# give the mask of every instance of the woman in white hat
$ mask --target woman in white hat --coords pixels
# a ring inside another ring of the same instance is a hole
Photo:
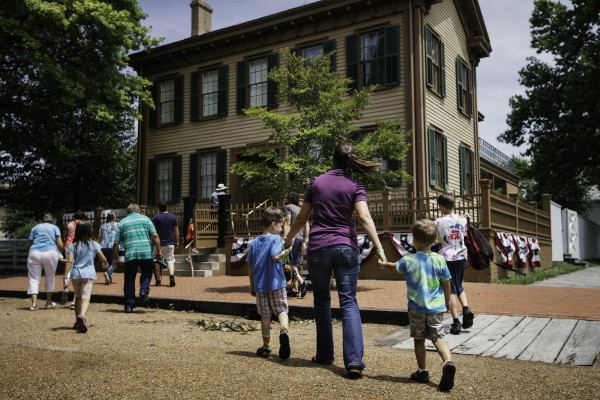
[[[219,183],[217,187],[210,197],[210,202],[212,207],[218,209],[219,205],[219,196],[227,194],[224,192],[227,188],[223,183]]]

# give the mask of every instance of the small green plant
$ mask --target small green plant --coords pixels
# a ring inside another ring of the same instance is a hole
[[[529,273],[525,276],[519,275],[501,279],[491,282],[497,284],[527,285],[540,281],[556,277],[557,276],[571,273],[583,269],[584,267],[564,262],[553,262],[551,267]]]
[[[169,306],[169,310],[172,311],[176,308],[175,307],[174,303],[170,303]]]
[[[204,331],[211,331],[234,332],[238,332],[242,334],[248,334],[252,331],[257,331],[260,329],[260,325],[247,324],[243,322],[233,321],[225,321],[217,322],[210,320],[203,320],[197,321],[190,320],[189,324],[193,325],[198,326]]]

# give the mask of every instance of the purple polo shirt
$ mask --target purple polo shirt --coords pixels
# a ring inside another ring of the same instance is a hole
[[[360,252],[357,242],[357,234],[353,219],[354,203],[367,200],[366,192],[361,182],[353,179],[341,169],[333,169],[312,180],[308,186],[304,197],[304,201],[312,204],[313,219],[307,251],[313,251],[325,247],[336,245],[348,245]]]

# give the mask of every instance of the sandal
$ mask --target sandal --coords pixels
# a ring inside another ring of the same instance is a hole
[[[311,362],[323,365],[332,365],[333,363],[334,362],[323,361],[319,361],[316,356],[313,356],[311,360]]]
[[[45,309],[52,309],[56,307],[56,303],[52,302],[53,303],[47,304],[45,305]]]
[[[263,357],[267,357],[270,355],[271,351],[272,350],[265,349],[262,345],[259,349],[258,347],[256,354],[259,356]]]
[[[38,307],[36,306],[30,306],[29,309],[31,311],[37,311],[38,309]]]

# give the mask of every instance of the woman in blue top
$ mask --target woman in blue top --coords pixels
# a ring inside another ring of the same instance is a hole
[[[85,333],[88,328],[86,320],[86,314],[89,306],[91,295],[93,282],[96,278],[94,260],[97,255],[101,261],[102,267],[106,270],[108,267],[108,263],[101,251],[100,244],[94,240],[94,238],[91,224],[87,221],[81,221],[76,226],[73,244],[69,246],[66,266],[64,274],[63,283],[65,290],[68,286],[69,280],[69,275],[73,284],[75,295],[75,308],[76,322],[74,328],[79,330],[81,333]]]
[[[118,228],[118,224],[116,221],[116,213],[108,213],[106,219],[106,223],[102,224],[99,231],[98,240],[101,246],[101,250],[108,262],[109,266],[108,270],[104,274],[105,284],[109,284],[112,283],[112,274],[114,270],[112,266],[114,239]]]
[[[29,280],[28,295],[30,295],[32,300],[32,304],[29,309],[33,311],[37,310],[37,298],[43,269],[45,273],[46,309],[54,308],[56,304],[52,302],[52,295],[54,291],[55,283],[55,275],[58,261],[61,257],[63,246],[60,230],[54,223],[54,216],[51,214],[45,214],[43,218],[43,223],[35,226],[31,231],[27,245],[28,254],[27,263]]]

